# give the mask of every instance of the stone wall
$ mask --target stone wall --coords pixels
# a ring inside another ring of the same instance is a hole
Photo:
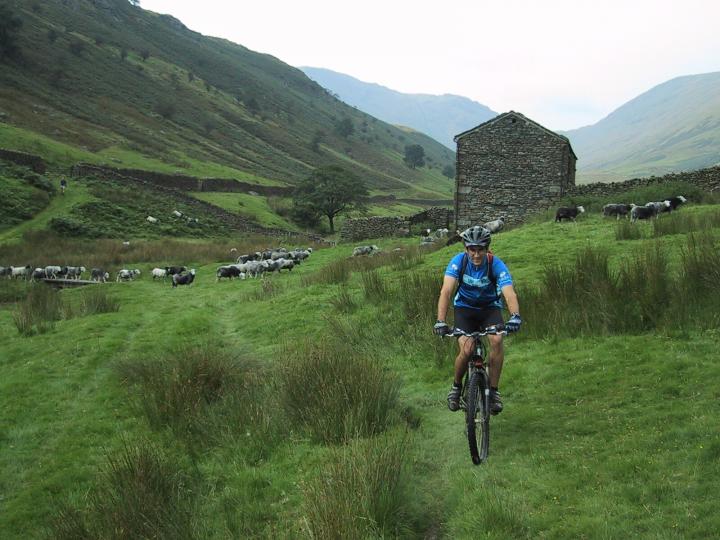
[[[340,241],[356,241],[365,239],[398,236],[406,236],[410,234],[411,225],[418,223],[422,223],[434,228],[448,228],[453,219],[453,212],[445,208],[433,207],[411,216],[377,217],[358,218],[345,220],[340,232]]]
[[[567,196],[610,196],[637,188],[674,182],[684,182],[696,186],[704,191],[711,192],[720,191],[720,166],[679,173],[673,173],[659,177],[637,178],[621,182],[605,183],[596,183],[574,186],[568,191]]]
[[[251,193],[268,196],[291,196],[293,187],[257,185],[226,178],[200,178],[183,175],[175,175],[144,170],[122,169],[81,163],[72,167],[73,175],[78,176],[92,175],[109,178],[120,179],[131,177],[162,187],[168,187],[176,190],[183,191],[230,192]]]
[[[0,149],[0,158],[20,165],[30,167],[35,172],[39,174],[44,174],[46,171],[46,165],[42,157],[26,153],[8,150],[4,149]]]
[[[87,176],[93,176],[101,178],[109,178],[126,184],[131,183],[148,186],[155,190],[164,191],[170,196],[195,209],[198,215],[211,215],[230,229],[276,237],[306,239],[318,242],[326,242],[321,236],[317,235],[264,227],[245,218],[216,206],[187,195],[178,189],[169,185],[122,174],[121,170],[85,164],[79,164],[72,167],[71,174],[76,177]]]
[[[512,111],[457,137],[457,169],[455,203],[456,228],[463,229],[472,225],[504,217],[507,224],[523,222],[529,208],[545,208],[575,184],[575,158],[568,141],[518,113]]]

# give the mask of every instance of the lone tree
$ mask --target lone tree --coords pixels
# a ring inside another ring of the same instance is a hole
[[[414,144],[405,146],[405,154],[404,161],[410,168],[414,169],[417,167],[421,167],[425,165],[425,159],[424,148],[418,144]]]
[[[355,130],[354,125],[352,121],[349,117],[345,117],[335,125],[335,130],[337,134],[344,138],[346,138],[353,134]]]
[[[447,177],[447,178],[451,179],[455,178],[456,172],[455,167],[451,166],[453,165],[448,164],[443,168],[442,172],[443,176]]]
[[[366,186],[357,176],[337,165],[331,165],[318,168],[307,178],[296,187],[293,196],[294,214],[299,215],[313,215],[328,217],[330,230],[334,233],[334,219],[338,214],[355,209],[361,210],[365,208],[365,204],[368,193]]]

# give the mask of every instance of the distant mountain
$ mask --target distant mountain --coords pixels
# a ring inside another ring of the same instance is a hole
[[[578,158],[578,181],[610,180],[663,174],[676,171],[697,169],[720,164],[720,72],[679,77],[656,86],[625,104],[594,125],[564,132],[569,139]]]
[[[461,96],[447,94],[443,95],[409,94],[398,92],[377,84],[363,82],[348,75],[321,68],[300,67],[303,72],[322,86],[335,94],[344,102],[391,124],[407,126],[426,134],[455,151],[454,136],[498,115],[486,106]]]
[[[42,155],[52,166],[66,167],[80,160],[120,167],[184,173],[195,176],[233,178],[256,184],[294,185],[318,166],[337,164],[361,177],[373,191],[425,199],[450,198],[453,182],[441,174],[445,166],[454,164],[454,153],[422,133],[396,128],[340,101],[300,71],[271,56],[254,52],[240,45],[194,32],[172,17],[147,11],[125,0],[45,0],[41,2],[0,2],[23,24],[4,39],[13,41],[16,54],[4,54],[0,47],[0,146]],[[428,167],[412,169],[403,164],[404,149],[409,143],[423,146]]]

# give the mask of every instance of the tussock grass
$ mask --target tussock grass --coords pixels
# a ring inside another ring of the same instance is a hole
[[[124,383],[133,388],[136,407],[142,411],[153,429],[169,428],[178,437],[192,447],[217,444],[224,440],[248,437],[248,459],[254,459],[272,447],[272,423],[266,411],[267,389],[260,384],[262,374],[259,367],[252,361],[235,357],[218,343],[181,345],[157,360],[126,360],[118,364],[117,369]]]
[[[303,276],[300,283],[305,287],[316,284],[335,284],[346,283],[349,279],[353,265],[351,259],[340,259],[329,264],[309,276]]]
[[[245,297],[248,301],[261,301],[270,299],[281,293],[283,289],[281,284],[264,272],[259,279],[260,287],[246,294]]]
[[[372,303],[379,304],[388,301],[388,287],[383,277],[375,270],[369,270],[361,273],[362,282],[362,286],[365,298]]]
[[[378,361],[364,356],[362,352],[340,340],[323,340],[289,345],[280,357],[289,359],[285,368],[279,372],[278,391],[282,408],[291,425],[302,426],[316,442],[336,443],[358,436],[367,436],[383,432],[396,420],[400,382],[397,377],[383,368]]]
[[[79,314],[83,316],[105,313],[110,313],[119,311],[120,305],[119,301],[114,297],[102,286],[90,286],[82,289],[80,293],[79,310]]]
[[[406,505],[407,478],[404,464],[408,445],[407,435],[392,434],[364,440],[355,440],[335,450],[319,476],[304,486],[305,512],[304,519],[308,534],[313,538],[329,539],[333,538],[354,539],[379,538],[397,538],[408,532],[404,524]]]
[[[700,231],[720,227],[720,211],[715,211],[711,212],[707,212],[701,215],[692,214],[680,212],[675,212],[661,216],[661,218],[653,221],[653,235],[656,237],[667,235],[680,234]]]
[[[90,495],[86,508],[81,509],[66,507],[57,511],[51,524],[52,537],[60,539],[95,538],[129,538],[190,539],[199,537],[195,530],[194,520],[193,483],[177,461],[171,458],[148,440],[137,444],[126,443],[117,455],[109,456],[96,488]]]
[[[627,220],[623,220],[616,225],[615,232],[615,240],[635,240],[643,238],[641,227],[636,224],[634,224]]]
[[[4,277],[0,277],[0,303],[15,302],[26,297],[29,285],[27,281],[21,280],[7,279]]]
[[[55,323],[63,318],[64,312],[64,306],[59,292],[43,284],[33,284],[28,286],[26,298],[18,303],[13,313],[13,322],[22,336],[30,336],[47,332],[55,327]]]
[[[247,239],[211,240],[206,239],[196,242],[169,239],[161,240],[130,240],[130,246],[124,246],[121,240],[101,239],[79,239],[65,238],[45,231],[25,233],[22,243],[0,246],[0,261],[21,261],[34,267],[43,267],[50,264],[84,266],[89,269],[93,267],[106,268],[117,267],[132,263],[166,261],[170,264],[193,262],[206,263],[233,260],[237,255],[231,255],[230,250],[235,247],[239,253],[248,253],[258,251],[268,240],[260,237]]]
[[[714,326],[720,317],[720,303],[714,300],[720,298],[720,253],[712,236],[708,234],[702,237],[688,236],[687,245],[682,251],[680,272],[672,272],[668,263],[670,254],[657,243],[647,247],[622,263],[618,272],[611,271],[607,251],[590,248],[580,252],[573,265],[545,267],[540,289],[521,292],[528,323],[522,335],[530,337],[619,334],[660,329],[687,328],[699,325],[705,328]]]
[[[335,308],[337,310],[344,313],[349,313],[354,311],[358,307],[357,304],[349,292],[346,288],[340,288],[337,293],[334,297],[330,299],[330,302]]]

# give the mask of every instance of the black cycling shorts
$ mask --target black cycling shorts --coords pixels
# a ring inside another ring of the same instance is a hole
[[[476,309],[461,307],[454,307],[454,326],[468,333],[483,330],[487,327],[504,323],[501,309],[496,307],[491,307],[480,309]]]

